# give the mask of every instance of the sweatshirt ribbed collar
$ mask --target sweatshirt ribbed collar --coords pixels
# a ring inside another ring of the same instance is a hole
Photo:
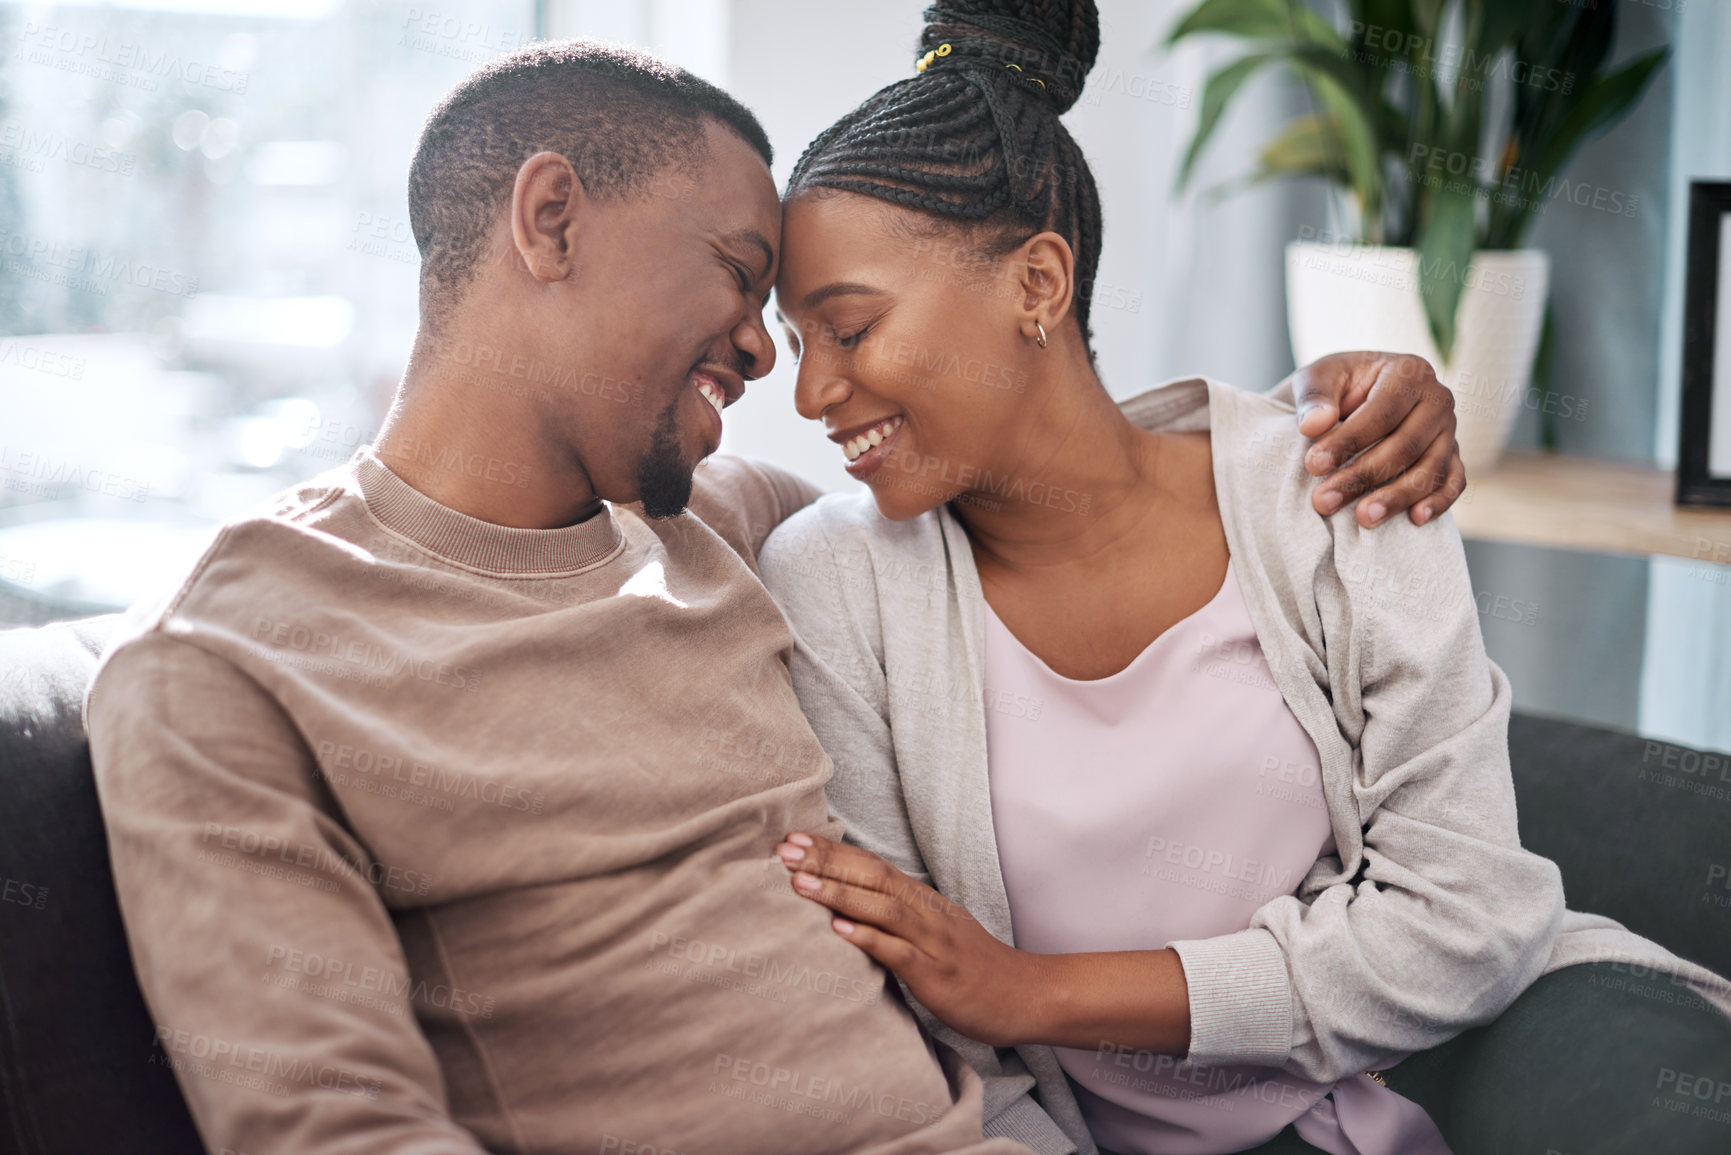
[[[441,558],[463,566],[500,575],[546,576],[576,572],[605,560],[619,549],[622,538],[610,506],[604,503],[599,513],[576,525],[551,529],[528,529],[503,526],[465,515],[425,496],[394,473],[371,450],[363,449],[356,457],[354,467],[360,493],[370,514],[387,528]]]

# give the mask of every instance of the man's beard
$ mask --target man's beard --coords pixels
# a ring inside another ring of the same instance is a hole
[[[671,518],[683,512],[690,498],[693,480],[692,469],[686,465],[677,435],[677,409],[683,398],[677,395],[663,413],[654,432],[648,452],[640,460],[637,472],[638,491],[644,515],[653,519]]]

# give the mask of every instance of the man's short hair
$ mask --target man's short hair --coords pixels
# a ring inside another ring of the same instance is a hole
[[[772,164],[772,147],[753,113],[714,85],[642,51],[590,39],[536,42],[488,62],[452,89],[428,116],[409,173],[409,220],[420,254],[423,321],[432,325],[452,307],[479,267],[488,237],[510,196],[519,166],[538,151],[556,151],[570,161],[588,196],[602,199],[647,196],[667,169],[692,169],[706,159],[705,117],[728,126]]]

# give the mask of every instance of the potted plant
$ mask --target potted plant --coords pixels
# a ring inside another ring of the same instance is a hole
[[[1289,326],[1298,363],[1344,348],[1376,348],[1422,354],[1457,395],[1458,441],[1469,470],[1494,464],[1529,389],[1545,323],[1549,265],[1546,253],[1521,247],[1528,227],[1554,198],[1575,197],[1562,172],[1581,142],[1613,125],[1635,105],[1667,54],[1662,48],[1607,70],[1618,5],[1612,0],[1344,0],[1345,29],[1299,0],[1203,0],[1176,25],[1168,44],[1207,34],[1230,34],[1249,42],[1249,52],[1214,72],[1205,83],[1198,126],[1180,170],[1179,188],[1188,183],[1198,158],[1244,81],[1269,64],[1290,69],[1310,92],[1314,111],[1291,120],[1263,149],[1246,185],[1282,176],[1320,176],[1332,184],[1342,227],[1287,249]],[[1593,192],[1625,203],[1601,208],[1633,214],[1626,193]]]

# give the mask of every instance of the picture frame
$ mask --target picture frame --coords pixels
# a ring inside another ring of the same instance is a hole
[[[1690,187],[1682,364],[1682,392],[1676,504],[1731,507],[1731,182],[1693,181]]]

